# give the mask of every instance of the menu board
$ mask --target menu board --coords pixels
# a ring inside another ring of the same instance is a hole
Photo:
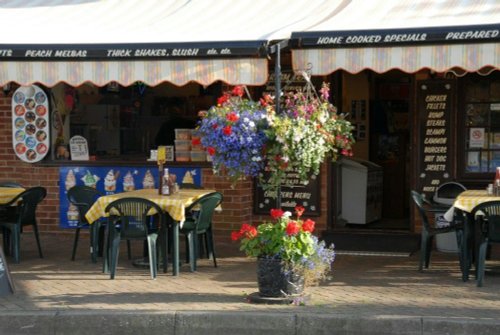
[[[29,163],[34,163],[39,161],[45,157],[48,151],[49,145],[49,113],[47,96],[43,90],[34,84],[30,86],[24,86],[20,87],[14,92],[12,100],[12,138],[13,148],[17,156],[22,160]]]
[[[420,117],[420,137],[421,141],[420,146],[421,150],[420,159],[420,172],[419,179],[422,192],[428,194],[431,198],[439,185],[445,181],[450,177],[450,161],[448,157],[450,150],[450,138],[451,124],[450,124],[452,93],[452,83],[440,81],[441,82],[420,82],[418,85],[418,110]]]
[[[67,198],[67,191],[75,185],[83,185],[95,188],[103,195],[108,195],[142,189],[154,189],[158,187],[158,168],[154,166],[150,167],[138,167],[116,166],[96,167],[88,166],[82,167],[72,166],[70,167],[60,167],[59,171],[60,227],[65,228],[73,228],[77,226],[79,217],[78,209],[74,205],[70,204]],[[177,184],[185,183],[200,186],[202,181],[201,168],[185,167],[171,167],[165,166],[169,168],[169,173],[175,175]]]
[[[301,183],[295,171],[287,171],[286,176],[280,188],[281,209],[294,213],[295,206],[299,205],[305,207],[304,215],[309,216],[320,216],[320,192],[321,188],[320,181],[321,174],[317,175],[312,175],[307,184]],[[278,208],[276,196],[277,192],[264,189],[261,185],[255,182],[254,195],[254,212],[257,214],[269,214],[271,209]]]

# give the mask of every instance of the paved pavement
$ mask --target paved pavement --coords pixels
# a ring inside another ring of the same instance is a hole
[[[249,334],[270,332],[288,334],[500,334],[500,256],[490,261],[483,288],[476,288],[474,280],[462,283],[457,256],[434,251],[430,269],[422,273],[417,271],[418,253],[407,257],[337,255],[331,279],[308,290],[309,298],[303,306],[250,304],[245,297],[257,290],[254,260],[239,256],[230,248],[219,248],[218,268],[214,268],[211,260],[200,260],[197,273],[190,273],[188,264],[182,264],[179,277],[161,273],[156,280],[150,280],[148,269],[134,267],[127,259],[125,249],[122,249],[116,280],[101,272],[101,264],[93,264],[86,253],[88,241],[82,240],[76,262],[70,261],[71,240],[66,237],[43,235],[42,242],[45,258],[39,259],[31,233],[24,233],[22,239],[21,264],[8,264],[17,289],[15,294],[0,298],[0,334],[202,334]],[[141,249],[138,244],[133,252],[138,256]]]

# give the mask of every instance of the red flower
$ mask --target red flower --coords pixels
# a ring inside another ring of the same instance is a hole
[[[218,125],[217,124],[213,124],[212,127],[214,130],[218,128]]]
[[[271,209],[270,214],[273,219],[278,219],[282,217],[284,213],[284,211],[280,209]]]
[[[268,104],[264,98],[260,98],[259,100],[261,105],[264,107],[266,107]]]
[[[242,86],[235,86],[232,91],[232,94],[235,96],[239,96],[239,97],[243,96],[244,90]]]
[[[232,232],[231,233],[231,239],[232,241],[236,241],[240,239],[241,238],[243,234],[239,231],[234,231]]]
[[[239,117],[236,113],[232,112],[230,112],[230,113],[226,115],[226,119],[231,122],[235,122],[238,121]]]
[[[232,131],[231,125],[230,127],[229,125],[223,128],[223,133],[228,136],[231,135]]]
[[[298,234],[300,230],[300,228],[297,223],[298,222],[293,221],[290,221],[287,225],[286,230],[287,235],[291,236],[294,235]]]
[[[216,151],[215,148],[211,147],[209,147],[208,146],[207,151],[210,156],[213,156],[214,155]]]
[[[300,218],[303,214],[305,210],[306,209],[302,206],[298,205],[295,208],[295,212],[298,218]]]
[[[193,146],[200,145],[201,143],[201,141],[199,137],[196,137],[192,139],[192,144]]]
[[[315,226],[315,222],[313,220],[309,219],[308,219],[302,223],[302,229],[303,231],[312,233],[314,230]]]
[[[222,105],[224,103],[228,101],[229,97],[229,95],[226,94],[222,95],[222,96],[218,98],[217,103],[218,105]]]
[[[243,223],[241,228],[239,232],[240,235],[245,235],[245,237],[251,239],[257,236],[258,233],[256,228],[253,226],[247,223]]]

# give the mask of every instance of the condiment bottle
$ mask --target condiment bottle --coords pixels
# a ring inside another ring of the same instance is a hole
[[[494,193],[497,197],[498,196],[500,195],[500,167],[497,167],[496,169],[496,173],[495,178],[493,183]]]
[[[169,172],[168,168],[165,168],[163,172],[163,174],[162,178],[163,178],[161,187],[161,194],[164,195],[170,195],[172,191],[172,186],[170,180]]]

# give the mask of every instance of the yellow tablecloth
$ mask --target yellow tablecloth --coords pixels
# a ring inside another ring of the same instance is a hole
[[[486,190],[466,190],[457,196],[454,202],[453,207],[457,208],[463,211],[470,213],[474,207],[482,203],[489,201],[496,201],[500,200],[500,196],[488,195]]]
[[[2,205],[6,204],[16,197],[18,195],[24,191],[26,189],[22,188],[0,187],[0,205]]]
[[[159,195],[157,189],[144,189],[133,191],[114,194],[100,197],[88,211],[85,216],[90,224],[101,217],[106,217],[105,209],[111,202],[126,197],[138,197],[147,199],[159,205],[161,209],[169,213],[172,218],[177,221],[182,222],[185,220],[185,209],[195,201],[204,195],[214,192],[214,190],[200,189],[181,189],[178,193],[168,196]]]

